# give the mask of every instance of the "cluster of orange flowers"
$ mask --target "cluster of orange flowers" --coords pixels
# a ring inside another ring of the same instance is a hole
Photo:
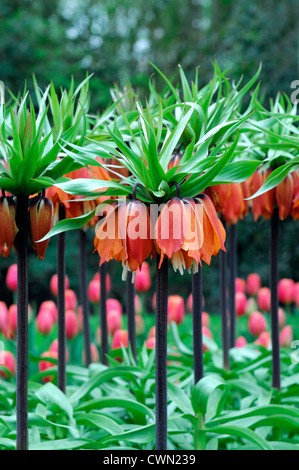
[[[232,183],[212,186],[206,189],[205,193],[209,195],[213,202],[217,211],[221,214],[226,223],[231,224],[236,224],[239,219],[243,219],[244,216],[248,215],[250,208],[254,216],[256,222],[260,216],[268,220],[273,214],[274,209],[277,204],[280,220],[286,219],[289,215],[295,220],[299,219],[299,172],[294,172],[288,175],[278,186],[251,200],[246,200],[258,191],[270,174],[269,170],[262,171],[257,170],[248,180],[242,183]]]
[[[195,199],[174,197],[165,204],[157,217],[153,216],[151,208],[137,200],[116,202],[108,206],[106,214],[97,229],[94,243],[101,259],[101,264],[112,259],[123,262],[125,270],[135,271],[140,267],[144,260],[150,256],[160,255],[160,266],[165,256],[170,259],[174,269],[183,273],[184,269],[196,272],[202,260],[210,265],[211,256],[218,254],[220,249],[225,250],[224,244],[226,235],[222,224],[218,218],[214,205],[207,195],[202,194]]]

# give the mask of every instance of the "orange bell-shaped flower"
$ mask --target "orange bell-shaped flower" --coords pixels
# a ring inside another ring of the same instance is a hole
[[[243,193],[241,185],[238,183],[230,183],[228,190],[228,196],[225,200],[222,208],[220,211],[225,221],[229,224],[236,224],[238,221],[238,219],[243,219],[243,215],[245,210],[245,206]]]
[[[286,219],[291,212],[293,199],[294,195],[294,181],[292,175],[287,175],[287,177],[277,186],[275,191],[276,199],[278,207],[279,215],[280,219],[282,220]]]
[[[294,191],[292,205],[291,211],[291,215],[294,220],[298,220],[299,218],[299,175],[298,171],[295,171],[293,174],[294,186]]]
[[[15,219],[16,208],[15,203],[13,197],[7,197],[3,195],[0,199],[0,251],[1,255],[7,258],[10,254],[18,230]]]
[[[51,230],[53,222],[53,205],[51,201],[47,198],[43,196],[38,196],[32,200],[30,208],[30,232],[32,245],[38,256],[40,258],[44,260],[46,249],[49,243],[49,239],[45,241],[41,242],[37,241],[44,237]]]
[[[267,220],[271,218],[273,214],[274,207],[275,201],[275,190],[271,189],[265,193],[253,199],[252,200],[252,212],[254,216],[255,222],[261,216]],[[270,171],[261,172],[257,170],[250,178],[250,193],[251,195],[255,194],[265,181],[269,175]]]

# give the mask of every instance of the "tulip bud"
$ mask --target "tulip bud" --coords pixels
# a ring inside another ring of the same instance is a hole
[[[235,300],[236,312],[238,316],[242,316],[245,314],[246,310],[247,300],[246,295],[242,292],[236,292],[235,295]]]
[[[72,339],[76,337],[79,331],[79,329],[77,317],[74,311],[70,310],[66,310],[65,315],[66,334],[66,338],[68,339]]]
[[[260,345],[265,347],[267,349],[270,347],[271,341],[270,333],[266,331],[264,331],[260,333],[257,339],[257,340],[254,341],[254,344]]]
[[[151,337],[147,338],[147,339],[145,343],[146,348],[149,349],[154,349],[155,347],[155,337]]]
[[[8,197],[2,196],[0,199],[0,251],[1,255],[7,258],[10,254],[18,229],[15,220],[16,207],[13,197]]]
[[[259,336],[261,333],[267,329],[267,321],[265,317],[258,311],[254,311],[256,312],[252,312],[249,318],[248,323],[248,329],[251,335],[254,336]]]
[[[69,289],[66,289],[65,292],[65,306],[66,310],[75,310],[77,306],[77,298],[76,294],[73,290]]]
[[[34,198],[31,204],[30,209],[30,219],[31,239],[32,245],[38,256],[38,257],[44,260],[45,252],[49,242],[49,239],[42,242],[37,242],[41,239],[51,230],[53,222],[53,203],[47,198],[42,196],[38,197]]]
[[[137,336],[142,336],[145,330],[145,324],[144,320],[141,315],[135,315],[136,331]]]
[[[261,287],[261,281],[260,276],[256,273],[252,273],[248,275],[247,279],[247,283],[246,287],[247,289],[247,293],[251,296],[255,296],[258,292]]]
[[[44,360],[39,362],[39,371],[42,372],[50,368],[51,368],[55,367],[55,363],[53,363],[49,361]],[[51,358],[58,359],[58,352],[54,350],[50,351],[47,351],[41,354],[41,357],[47,357]],[[42,380],[44,383],[51,382],[54,378],[54,376],[46,376],[42,378]]]
[[[247,345],[247,341],[245,337],[244,336],[240,336],[236,339],[235,346],[237,348],[241,348]]]
[[[54,323],[53,317],[50,311],[48,310],[41,310],[38,314],[36,318],[36,327],[38,332],[43,335],[49,335],[53,329]]]
[[[278,284],[278,297],[280,302],[284,304],[289,304],[293,301],[294,297],[295,284],[293,280],[291,279],[281,279]]]
[[[55,323],[57,320],[58,316],[58,312],[56,304],[52,301],[43,301],[39,308],[39,313],[41,313],[43,311],[48,311],[51,315],[53,319],[53,323]]]
[[[7,351],[0,351],[0,366],[3,366],[7,368],[11,375],[12,376],[16,375],[15,374],[16,368],[16,363],[15,358],[11,352]],[[0,377],[7,378],[8,378],[8,374],[4,370],[0,370]]]
[[[6,284],[9,290],[13,291],[17,291],[17,264],[12,264],[8,269],[6,277]]]
[[[128,332],[127,330],[123,330],[119,329],[114,332],[111,348],[112,350],[115,349],[121,348],[121,346],[124,346],[126,349],[128,346]]]
[[[148,332],[147,338],[150,338],[155,337],[155,326],[152,326]]]
[[[184,319],[185,313],[185,309],[184,300],[181,296],[177,295],[173,295],[168,297],[168,321],[169,323],[173,321],[174,322],[178,324],[182,323]]]
[[[209,345],[205,344],[205,340],[204,336],[208,338],[213,339],[213,335],[210,329],[205,326],[202,326],[203,344],[203,352],[206,352],[208,350],[208,346]]]
[[[51,279],[50,282],[50,288],[51,292],[55,298],[56,296],[57,298],[58,286],[58,278],[57,274],[54,274]],[[65,277],[65,289],[69,289],[69,280],[67,274]]]
[[[149,266],[147,262],[144,262],[141,267],[142,268],[136,270],[135,283],[135,287],[138,292],[144,292],[148,291],[151,287],[151,282],[150,271]]]
[[[90,302],[94,303],[98,303],[100,299],[100,281],[94,279],[89,283],[88,290],[88,298]]]
[[[109,310],[107,313],[107,328],[109,333],[112,334],[117,330],[119,330],[122,328],[123,324],[122,314],[117,310]]]
[[[51,344],[49,350],[50,352],[54,352],[57,353],[57,358],[58,356],[58,339],[55,339]],[[68,364],[69,360],[69,351],[67,346],[66,348],[66,361]]]
[[[10,329],[15,332],[17,331],[17,305],[14,304],[10,306],[8,310],[8,319],[7,324]]]
[[[245,293],[246,289],[246,283],[244,279],[240,278],[237,277],[235,280],[235,290],[236,292],[240,292]]]
[[[293,342],[294,336],[292,327],[289,325],[287,325],[281,330],[279,338],[281,347],[290,347],[292,342]]]
[[[4,332],[5,327],[6,327],[8,316],[8,310],[6,305],[5,302],[0,301],[0,332]]]
[[[120,302],[116,299],[113,299],[111,298],[106,300],[106,305],[107,313],[111,310],[118,310],[121,315],[122,313],[122,307]]]
[[[265,287],[263,288],[261,288],[258,292],[257,298],[258,308],[261,310],[266,311],[270,311],[271,305],[271,293],[269,288]]]

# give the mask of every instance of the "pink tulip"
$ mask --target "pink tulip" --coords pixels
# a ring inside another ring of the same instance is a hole
[[[253,273],[248,275],[246,284],[247,292],[250,296],[255,296],[258,292],[261,287],[261,281],[260,277],[257,273]]]
[[[0,332],[4,332],[4,330],[6,326],[8,318],[8,310],[6,305],[5,302],[0,301]]]
[[[39,362],[39,371],[42,372],[43,372],[48,369],[55,367],[55,363],[50,362],[50,361],[43,360]],[[41,357],[45,357],[57,359],[58,357],[58,352],[54,351],[47,351],[41,354]],[[46,376],[42,378],[42,381],[45,383],[53,381],[54,377],[55,376]]]
[[[236,292],[235,295],[235,300],[236,312],[238,316],[242,316],[245,314],[246,310],[247,300],[246,295],[242,292]]]
[[[245,293],[246,289],[246,281],[244,279],[240,278],[237,277],[235,280],[235,290],[236,292],[240,292]]]
[[[71,339],[75,338],[78,334],[79,330],[78,321],[76,314],[73,310],[69,309],[65,311],[65,315],[66,335],[67,339]]]
[[[55,323],[57,321],[58,313],[57,307],[54,301],[45,301],[40,305],[39,312],[46,310],[52,315],[53,321]]]
[[[151,287],[151,279],[149,265],[147,262],[143,262],[140,270],[138,269],[136,270],[135,281],[135,285],[136,291],[140,292],[144,292],[148,291]]]
[[[109,298],[108,300],[107,298],[106,305],[107,313],[112,310],[118,310],[121,315],[123,312],[121,303],[116,299],[113,299]]]
[[[257,339],[257,340],[254,341],[255,344],[263,346],[267,349],[270,347],[271,341],[270,333],[266,331],[264,331],[260,333]]]
[[[111,311],[107,312],[107,327],[109,334],[113,334],[116,330],[121,330],[123,323],[122,314],[118,311],[120,310],[109,310]]]
[[[147,338],[147,339],[145,343],[146,348],[149,349],[154,349],[155,347],[155,337],[151,337]]]
[[[193,297],[191,292],[187,299],[186,306],[186,308],[187,312],[192,313],[193,307]]]
[[[284,348],[290,347],[292,342],[293,342],[294,338],[293,330],[291,326],[289,325],[287,325],[283,327],[280,333],[279,339],[281,347],[286,347]]]
[[[247,345],[247,341],[245,337],[244,336],[240,336],[236,339],[235,346],[235,347],[240,348],[242,348]]]
[[[207,337],[208,338],[213,339],[213,335],[210,329],[204,326],[202,328],[202,335]],[[203,336],[203,352],[206,352],[208,350],[208,346],[205,343],[205,339]]]
[[[68,288],[65,292],[65,309],[68,310],[75,310],[77,306],[77,298],[76,294],[73,290],[69,289]]]
[[[281,279],[278,284],[278,297],[280,302],[284,304],[289,304],[293,301],[294,297],[295,284],[293,280],[289,279]]]
[[[8,310],[8,317],[7,324],[11,330],[13,330],[15,333],[17,330],[17,305],[14,305],[14,304],[10,306]]]
[[[0,351],[0,366],[3,366],[7,368],[12,376],[16,375],[15,374],[16,368],[16,363],[14,355],[9,351]],[[9,376],[7,372],[3,370],[0,370],[0,376],[3,378],[8,378]]]
[[[126,330],[117,329],[114,333],[112,341],[111,349],[118,349],[122,347],[120,346],[124,346],[126,349],[128,346],[128,331]]]
[[[257,310],[257,303],[254,297],[250,297],[247,301],[246,306],[246,314],[249,314],[256,310]]]
[[[6,277],[6,284],[9,290],[13,291],[17,291],[17,264],[12,264],[8,269]]]
[[[173,321],[174,322],[178,324],[182,323],[184,319],[185,315],[185,309],[184,300],[181,296],[177,295],[173,295],[168,297],[168,321],[169,323]]]
[[[251,335],[256,337],[260,335],[260,333],[261,333],[267,329],[267,320],[264,315],[258,311],[255,311],[250,314],[248,322],[248,329]]]
[[[279,323],[279,327],[282,328],[286,323],[286,315],[284,311],[280,306],[278,310]]]
[[[136,331],[137,336],[142,336],[145,330],[145,324],[144,320],[141,315],[135,315]]]
[[[108,295],[111,289],[111,279],[109,274],[107,274],[106,277],[106,291]],[[99,282],[100,282],[100,276],[99,272],[97,272],[94,277],[93,280],[95,280]]]
[[[91,355],[91,359],[92,363],[98,363],[100,360],[99,352],[97,346],[93,343],[90,344]],[[82,360],[84,364],[85,362],[85,352],[83,349],[82,354]]]
[[[142,306],[140,298],[137,293],[136,295],[135,293],[135,313],[138,315],[142,313]]]
[[[208,313],[203,311],[202,314],[202,326],[204,326],[208,328],[210,324],[210,317]]]
[[[3,334],[6,339],[10,339],[12,340],[14,339],[16,335],[16,331],[14,330],[7,324],[4,329]]]
[[[93,280],[89,283],[88,290],[88,298],[90,302],[94,303],[98,303],[100,299],[100,281],[98,280]]]
[[[151,338],[155,337],[155,326],[152,326],[148,332],[147,338]]]
[[[53,317],[50,311],[48,310],[41,310],[38,314],[36,318],[36,327],[38,332],[43,335],[49,335],[51,332],[54,326],[54,322]]]
[[[58,287],[58,278],[57,274],[55,274],[51,277],[50,284],[50,290],[53,296],[56,297],[57,297]],[[67,275],[65,277],[65,289],[69,289],[70,284],[69,283],[69,279]]]
[[[58,357],[58,339],[54,339],[49,348],[49,351],[57,353],[57,357]],[[66,361],[68,364],[69,360],[69,351],[67,345],[66,347]]]
[[[265,287],[263,288],[262,288],[258,291],[257,298],[258,308],[263,311],[270,311],[271,305],[271,293],[269,288]]]

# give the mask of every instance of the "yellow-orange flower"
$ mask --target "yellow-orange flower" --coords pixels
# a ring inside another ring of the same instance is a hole
[[[273,214],[274,207],[275,201],[275,191],[276,190],[272,189],[257,197],[252,200],[252,212],[254,216],[255,222],[261,216],[267,220],[271,218]],[[250,195],[255,194],[265,181],[269,174],[269,170],[262,172],[258,170],[250,177]]]
[[[278,206],[279,216],[281,220],[286,219],[291,212],[293,199],[294,195],[294,181],[292,175],[287,175],[287,177],[277,186],[275,191],[276,201]]]
[[[40,240],[51,230],[53,222],[53,205],[51,201],[47,198],[37,196],[32,202],[30,208],[30,232],[32,245],[38,256],[40,258],[44,260],[46,249],[49,243],[49,239],[42,242],[37,242]]]

